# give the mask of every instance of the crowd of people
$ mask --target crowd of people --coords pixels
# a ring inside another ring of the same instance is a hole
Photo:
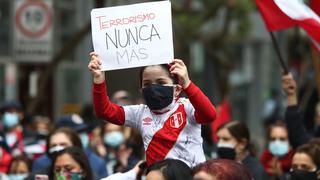
[[[102,179],[107,180],[189,180],[279,180],[320,179],[320,138],[317,138],[317,130],[311,134],[304,126],[302,113],[299,107],[297,92],[297,85],[291,74],[282,75],[282,87],[286,95],[287,103],[283,120],[270,121],[266,130],[266,145],[261,154],[257,153],[252,143],[249,129],[245,123],[231,119],[224,121],[217,120],[219,112],[202,91],[189,79],[187,69],[182,60],[175,59],[172,64],[147,66],[142,68],[140,74],[140,87],[145,104],[134,105],[129,93],[122,90],[115,93],[109,99],[105,74],[100,70],[101,62],[97,53],[90,53],[91,59],[88,67],[93,76],[93,102],[95,115],[101,120],[99,125],[88,125],[88,120],[78,114],[68,114],[54,120],[44,116],[26,117],[23,106],[18,101],[6,101],[1,104],[0,139],[0,179],[9,180],[31,179],[80,180]],[[320,108],[318,108],[315,118],[320,118]],[[187,98],[181,97],[182,91]],[[207,132],[214,130],[213,135]],[[213,123],[215,128],[211,129]]]

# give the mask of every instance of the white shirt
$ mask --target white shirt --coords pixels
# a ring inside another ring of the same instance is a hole
[[[172,126],[169,128],[177,128],[182,124],[180,120],[186,121],[186,124],[181,131],[178,136],[172,148],[166,154],[165,158],[178,159],[186,163],[191,168],[200,163],[205,161],[205,158],[202,145],[203,141],[201,135],[201,125],[196,122],[194,115],[194,108],[188,99],[183,98],[179,98],[178,101],[170,105],[170,111],[160,114],[156,114],[150,111],[150,110],[145,104],[137,105],[123,106],[125,114],[125,125],[134,128],[138,129],[142,137],[144,144],[144,148],[147,152],[148,147],[154,136],[158,131],[164,127],[166,120],[171,120],[170,125]],[[179,114],[174,114],[180,105],[183,105],[183,110],[187,117],[180,118]]]

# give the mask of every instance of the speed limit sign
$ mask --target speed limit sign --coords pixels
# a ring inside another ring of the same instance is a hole
[[[13,29],[14,30],[13,35],[13,51],[14,59],[19,62],[47,62],[51,59],[53,50],[52,34],[53,30],[53,4],[52,0],[14,0],[14,17],[15,21]]]
[[[47,4],[44,1],[40,0],[27,0],[16,10],[16,14],[15,19],[18,29],[25,35],[29,37],[35,38],[41,36],[46,33],[52,24],[52,15],[51,10]]]

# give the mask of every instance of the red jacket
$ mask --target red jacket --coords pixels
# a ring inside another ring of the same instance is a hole
[[[295,151],[291,150],[284,156],[277,159],[280,161],[282,170],[285,172],[288,172],[290,170],[293,156]],[[270,175],[269,170],[271,167],[270,163],[274,157],[270,152],[270,151],[266,149],[262,152],[260,160],[261,162],[264,167],[265,171]]]
[[[8,171],[8,169],[12,159],[12,156],[4,149],[0,147],[0,154],[1,152],[0,159],[0,172],[3,173],[7,173]]]

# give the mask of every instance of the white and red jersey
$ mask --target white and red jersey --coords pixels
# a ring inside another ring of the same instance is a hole
[[[162,113],[154,113],[144,104],[139,105],[119,106],[109,101],[109,97],[107,95],[105,82],[101,84],[94,84],[93,88],[94,106],[97,116],[115,124],[124,125],[138,129],[141,133],[144,144],[144,148],[146,152],[147,165],[152,165],[154,162],[169,158],[182,160],[191,167],[205,161],[205,158],[202,146],[201,128],[201,124],[210,123],[216,118],[216,112],[214,107],[209,100],[196,85],[192,83],[184,90],[189,98],[190,99],[180,98],[169,106],[169,111]]]

